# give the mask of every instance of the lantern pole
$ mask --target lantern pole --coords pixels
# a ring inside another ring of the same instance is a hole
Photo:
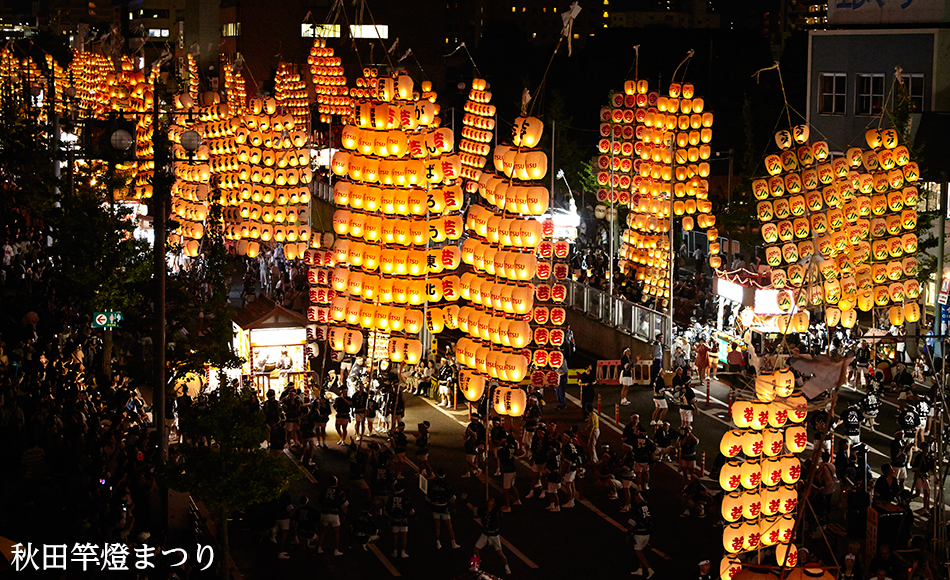
[[[608,314],[611,325],[614,323],[614,314],[613,310],[614,302],[614,259],[615,251],[614,246],[615,242],[614,227],[614,222],[616,218],[611,221],[609,209],[614,209],[614,198],[615,194],[614,183],[614,166],[613,161],[614,155],[615,133],[613,129],[614,121],[611,115],[611,138],[610,161],[610,203],[607,216],[609,225],[610,243],[610,254],[608,257]]]

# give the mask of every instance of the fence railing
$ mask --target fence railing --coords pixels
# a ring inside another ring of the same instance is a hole
[[[662,333],[667,316],[644,306],[636,304],[620,297],[611,296],[606,292],[569,279],[567,283],[568,290],[566,304],[590,317],[597,319],[603,323],[625,333],[648,341],[656,335]]]

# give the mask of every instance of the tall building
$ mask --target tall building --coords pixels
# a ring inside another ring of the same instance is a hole
[[[950,3],[944,0],[925,3],[891,2],[867,2],[840,0],[828,5],[828,30],[814,30],[809,33],[807,87],[807,119],[827,139],[833,148],[844,149],[876,117],[882,116],[885,109],[893,109],[893,88],[899,77],[907,89],[915,112],[950,111],[950,63],[943,57],[950,49]],[[889,115],[883,114],[882,125],[890,125]]]

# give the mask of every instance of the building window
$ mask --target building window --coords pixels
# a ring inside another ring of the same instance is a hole
[[[236,37],[241,35],[241,22],[231,22],[229,23],[225,23],[223,27],[222,36],[227,37]]]
[[[820,73],[819,78],[819,112],[822,114],[836,115],[841,115],[845,114],[846,85],[846,75],[843,73]]]
[[[921,112],[924,110],[924,93],[925,89],[924,80],[924,75],[920,73],[905,74],[903,75],[904,84],[908,91],[909,97],[914,111]]]
[[[874,115],[878,114],[882,111],[884,99],[884,74],[856,74],[856,90],[855,115]]]
[[[350,25],[350,34],[352,38],[383,39],[388,39],[388,25]]]
[[[308,38],[314,37],[323,38],[339,38],[341,35],[341,27],[337,24],[305,24],[301,24],[301,37]]]
[[[151,38],[169,38],[169,29],[148,29],[148,36]]]

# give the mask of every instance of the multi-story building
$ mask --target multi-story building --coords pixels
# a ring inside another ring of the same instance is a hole
[[[826,136],[833,148],[843,149],[887,108],[893,108],[893,87],[900,69],[899,77],[907,89],[915,112],[950,111],[950,64],[945,57],[950,51],[950,29],[944,28],[950,21],[950,2],[941,0],[925,3],[911,3],[888,0],[868,3],[848,0],[839,0],[829,5],[828,29],[809,32],[806,118],[822,134]],[[887,126],[890,121],[886,114],[881,122]]]

